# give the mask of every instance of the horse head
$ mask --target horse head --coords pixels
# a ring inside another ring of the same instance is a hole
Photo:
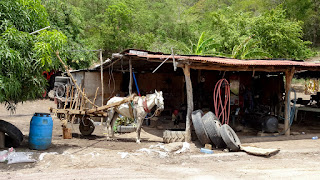
[[[157,105],[157,109],[161,111],[164,110],[164,100],[162,91],[157,92],[155,89],[156,98],[155,99],[155,104]]]

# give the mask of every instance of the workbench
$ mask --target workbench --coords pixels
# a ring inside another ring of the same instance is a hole
[[[316,107],[312,107],[303,106],[299,107],[296,107],[295,114],[295,116],[294,121],[298,121],[297,120],[298,111],[303,111],[307,112],[305,111],[314,112],[320,112],[320,108]]]

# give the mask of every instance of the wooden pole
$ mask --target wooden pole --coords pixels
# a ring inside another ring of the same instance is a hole
[[[74,86],[72,86],[71,93],[70,107],[71,110],[73,108],[74,94]]]
[[[132,61],[130,57],[129,62],[129,66],[130,74],[129,87],[128,86],[129,90],[129,95],[132,95],[132,85],[133,81],[132,72]]]
[[[67,92],[64,106],[64,109],[66,109],[66,106],[68,102],[69,92],[69,85],[68,87],[67,85],[66,94]]]
[[[100,65],[101,75],[101,92],[102,90],[101,99],[101,104],[102,102],[101,106],[104,106],[104,86],[103,71],[103,62],[102,51],[100,48],[100,59],[101,67]],[[103,122],[103,117],[101,117],[101,126]]]
[[[288,103],[287,99],[291,100],[290,99],[290,93],[289,93],[291,86],[292,79],[295,71],[294,68],[290,70],[285,72],[285,77],[286,81],[285,88],[285,116],[284,125],[285,135],[288,136],[290,135],[290,111],[289,113],[290,107],[290,100]]]
[[[99,87],[97,87],[95,94],[95,96],[93,100],[93,103],[95,103],[97,96],[97,92],[98,94]],[[92,107],[93,109],[93,106]]]
[[[96,107],[98,107],[98,106],[94,104],[87,98],[86,94],[83,93],[85,92],[82,92],[80,87],[79,86],[76,82],[76,81],[73,77],[68,69],[68,65],[67,67],[66,65],[62,60],[59,55],[59,53],[57,50],[56,55],[61,63],[62,63],[69,77],[71,78],[77,89],[86,100],[87,101],[91,104]]]
[[[191,142],[191,123],[192,125],[191,118],[191,114],[193,110],[193,93],[191,80],[190,75],[190,67],[189,65],[185,65],[183,69],[185,77],[186,84],[187,98],[187,108],[186,125],[186,137],[185,141],[187,142]]]

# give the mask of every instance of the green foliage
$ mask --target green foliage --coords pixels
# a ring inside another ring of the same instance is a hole
[[[250,36],[241,43],[242,44],[236,45],[234,46],[231,57],[234,58],[239,59],[243,59],[262,58],[268,58],[272,56],[270,54],[263,51],[262,49],[256,47],[258,46],[259,41],[255,39],[253,39],[254,35],[253,35],[251,36]]]
[[[36,98],[43,94],[46,82],[41,73],[45,70],[51,69],[58,66],[57,63],[53,63],[53,53],[64,45],[66,38],[61,32],[55,30],[51,31],[43,31],[39,34],[31,35],[28,33],[43,28],[49,24],[44,7],[41,5],[39,0],[13,0],[11,1],[0,1],[0,8],[1,13],[0,20],[0,91],[0,103],[5,103],[9,109],[12,109],[14,104],[18,102]]]
[[[260,47],[270,54],[273,58],[284,58],[303,59],[308,58],[311,54],[311,50],[306,46],[312,43],[302,40],[302,21],[291,21],[285,18],[285,11],[281,7],[277,7],[277,8],[265,13],[262,15],[254,18],[254,23],[252,27],[252,33],[256,35],[260,42]]]
[[[177,41],[171,39],[172,42],[175,43],[175,47],[178,48],[180,48],[184,54],[197,55],[217,55],[216,48],[217,48],[221,45],[214,42],[216,41],[212,37],[205,39],[205,32],[202,32],[197,42],[198,43],[194,43],[190,40],[189,40],[191,45],[190,48],[187,44]]]
[[[7,102],[8,107],[17,102],[38,97],[43,91],[45,81],[41,74],[44,70],[56,69],[61,67],[53,53],[58,49],[63,60],[74,69],[85,68],[98,59],[97,54],[88,50],[104,49],[104,57],[108,56],[115,52],[119,52],[127,48],[146,49],[152,51],[161,51],[165,53],[171,53],[171,48],[175,48],[173,53],[186,54],[226,56],[241,59],[264,58],[283,58],[304,59],[310,57],[314,53],[310,50],[309,45],[317,46],[320,42],[320,1],[316,0],[163,0],[159,1],[137,0],[12,0],[0,1],[0,98],[0,102]],[[33,35],[28,34],[50,25],[52,28]]]
[[[264,13],[258,14],[250,12],[245,12],[237,10],[231,7],[222,8],[208,13],[193,13],[192,16],[199,16],[195,19],[204,16],[206,17],[199,22],[198,29],[204,29],[209,33],[216,37],[216,42],[222,46],[216,50],[228,56],[228,54],[233,54],[230,56],[241,59],[264,58],[268,57],[273,58],[281,58],[304,59],[309,57],[313,54],[308,46],[310,42],[302,40],[302,25],[301,21],[295,21],[286,18],[285,12],[280,5],[274,9],[265,11]],[[254,38],[246,40],[251,34],[255,34]]]
[[[85,12],[80,8],[73,5],[75,2],[71,1],[53,0],[47,0],[42,2],[49,15],[48,19],[50,20],[50,24],[52,28],[61,31],[66,37],[66,41],[63,47],[59,47],[60,53],[61,58],[65,60],[71,67],[75,69],[86,68],[90,66],[93,61],[97,60],[97,57],[95,53],[91,51],[85,51],[89,50],[93,47],[87,44],[86,44],[84,36],[85,26],[85,22],[84,18]],[[95,49],[100,49],[99,47]]]

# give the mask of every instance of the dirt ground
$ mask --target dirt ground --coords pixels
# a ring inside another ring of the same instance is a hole
[[[47,151],[38,151],[28,149],[29,124],[34,112],[48,112],[48,107],[55,107],[54,101],[39,100],[18,105],[16,114],[12,115],[2,106],[0,106],[0,119],[6,120],[17,126],[25,136],[23,144],[15,151],[34,152],[35,163],[24,163],[8,165],[0,162],[0,179],[142,179],[257,179],[276,179],[280,178],[297,179],[320,179],[320,140],[312,140],[313,136],[320,136],[320,124],[315,121],[311,124],[307,122],[295,123],[292,128],[292,135],[288,137],[283,136],[275,137],[259,137],[246,133],[239,133],[242,144],[266,148],[280,148],[280,153],[269,157],[262,157],[249,155],[244,152],[227,152],[222,149],[215,149],[213,154],[205,154],[200,152],[201,145],[196,141],[190,144],[190,151],[174,153],[181,148],[182,143],[165,144],[166,152],[160,144],[162,140],[162,130],[145,126],[143,127],[141,144],[135,144],[135,133],[117,134],[114,141],[106,141],[104,126],[96,126],[93,136],[87,137],[80,136],[77,124],[72,126],[73,134],[73,139],[62,139],[62,130],[58,119],[54,118],[52,146]],[[168,127],[171,121],[161,121],[164,128]]]

